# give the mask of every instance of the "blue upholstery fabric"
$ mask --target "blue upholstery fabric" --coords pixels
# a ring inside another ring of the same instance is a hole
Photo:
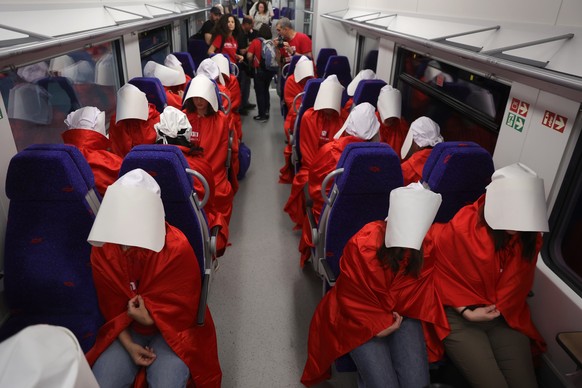
[[[209,47],[203,39],[189,39],[188,44],[188,50],[197,68],[204,59],[208,58],[208,54],[207,52]]]
[[[273,12],[274,14],[273,19],[280,19],[280,9],[276,7],[273,7]]]
[[[238,181],[243,180],[251,164],[251,150],[242,140],[239,144],[239,151],[238,155],[239,161],[239,171],[237,177]]]
[[[293,134],[294,138],[293,138],[297,155],[298,164],[294,167],[296,172],[300,169],[301,165],[300,134],[300,125],[304,112],[313,106],[320,86],[324,79],[318,78],[314,78],[309,80],[308,80],[305,86],[305,93],[302,99],[301,105],[298,111],[296,121],[295,128]]]
[[[435,222],[447,222],[464,206],[472,203],[480,197],[485,191],[485,187],[489,184],[494,168],[491,155],[483,148],[476,143],[459,141],[455,142],[444,142],[436,145],[432,151],[423,169],[423,180],[433,191],[441,194],[443,201],[435,218]]]
[[[366,102],[370,103],[377,109],[377,102],[378,98],[381,88],[385,86],[386,82],[379,79],[373,80],[361,80],[358,85],[354,93],[353,100],[353,107],[361,103]]]
[[[147,99],[149,103],[153,103],[158,111],[158,112],[162,113],[164,109],[167,105],[167,99],[165,90],[159,79],[151,77],[134,77],[127,82],[134,85],[144,93],[146,94]]]
[[[334,56],[338,55],[336,49],[332,48],[321,48],[317,56],[316,63],[317,75],[319,78],[323,78],[325,67],[330,56]]]
[[[173,54],[181,63],[184,70],[185,74],[193,78],[195,76],[196,70],[196,66],[192,57],[190,53],[188,52],[174,52]]]
[[[4,339],[29,325],[43,323],[67,327],[73,331],[86,353],[94,343],[97,331],[103,322],[99,309],[90,264],[91,245],[86,241],[95,217],[85,197],[92,190],[95,194],[95,198],[100,199],[94,187],[93,173],[77,147],[66,145],[39,145],[29,147],[14,156],[9,165],[6,181],[6,192],[10,200],[6,233],[5,256],[5,296],[11,315],[0,331],[0,338]]]
[[[136,168],[141,168],[150,174],[159,184],[167,222],[181,230],[188,239],[194,250],[200,266],[201,273],[204,273],[204,240],[202,230],[196,214],[196,210],[190,201],[193,190],[193,184],[192,177],[186,173],[185,169],[190,167],[182,152],[178,147],[170,145],[140,145],[133,148],[124,159],[120,171],[120,176]]]
[[[336,179],[338,194],[330,209],[323,208],[322,218],[327,209],[329,215],[327,222],[327,232],[323,239],[325,246],[325,258],[337,277],[339,274],[339,262],[346,242],[366,224],[373,221],[385,219],[388,213],[389,201],[389,195],[392,189],[402,186],[403,180],[399,157],[389,145],[382,143],[365,143],[350,143],[344,150],[336,168],[344,168],[344,172]]]
[[[333,55],[329,57],[325,67],[324,78],[332,74],[335,74],[342,85],[347,88],[347,87],[352,80],[350,64],[348,58],[345,56]]]

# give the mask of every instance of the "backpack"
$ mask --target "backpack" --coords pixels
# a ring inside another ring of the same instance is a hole
[[[261,56],[260,67],[264,70],[272,72],[277,72],[279,68],[278,62],[276,58],[276,49],[274,43],[270,40],[266,40],[263,38],[258,38],[261,42]]]

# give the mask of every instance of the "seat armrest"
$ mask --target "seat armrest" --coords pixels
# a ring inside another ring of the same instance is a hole
[[[329,264],[324,258],[320,258],[320,264],[324,271],[323,270],[323,275],[326,282],[332,287],[334,286],[336,281],[336,277]]]
[[[582,369],[582,331],[578,331],[574,332],[561,332],[556,335],[556,340],[558,343],[565,351],[576,364],[578,369]]]
[[[221,226],[217,225],[210,230],[210,244],[209,249],[210,247],[210,253],[213,260],[216,256],[216,246],[217,236],[221,228]]]
[[[199,326],[203,326],[205,322],[205,315],[207,303],[209,289],[210,281],[210,274],[211,270],[206,268],[202,281],[202,286],[199,303],[197,315],[197,323]]]

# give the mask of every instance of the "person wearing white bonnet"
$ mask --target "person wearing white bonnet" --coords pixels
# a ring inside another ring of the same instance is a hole
[[[280,170],[279,183],[292,183],[294,172],[291,161],[292,147],[290,143],[290,133],[293,132],[298,111],[302,101],[302,97],[294,98],[304,91],[305,86],[308,80],[314,78],[315,74],[313,63],[308,57],[303,55],[299,58],[295,68],[294,73],[289,75],[284,84],[283,96],[285,104],[287,108],[287,113],[284,124],[284,130],[287,143],[284,150],[285,165]]]
[[[435,329],[444,330],[448,325],[445,314],[434,288],[433,279],[434,262],[423,260],[423,240],[440,206],[441,196],[426,189],[418,182],[408,186],[395,189],[390,193],[390,203],[387,221],[376,221],[367,224],[349,240],[344,248],[340,264],[341,273],[331,291],[326,294],[317,308],[310,326],[307,361],[301,381],[308,387],[329,378],[328,371],[332,362],[341,355],[349,353],[357,366],[359,386],[374,387],[422,387],[430,385],[429,363],[438,359],[439,354],[427,353],[423,328],[427,331],[429,340],[436,338]]]
[[[48,76],[48,67],[46,62],[42,61],[37,63],[30,65],[18,68],[17,75],[25,81],[30,83],[34,83],[40,79]]]
[[[180,230],[166,223],[159,185],[148,173],[140,169],[134,169],[121,176],[106,192],[87,241],[92,244],[91,263],[99,305],[106,322],[99,332],[94,347],[86,354],[100,387],[131,386],[140,368],[145,368],[149,386],[183,386],[190,385],[220,387],[221,374],[217,355],[215,330],[209,310],[206,310],[205,325],[198,326],[195,319],[200,296],[201,278],[198,261],[188,240]]]
[[[400,91],[390,85],[385,85],[380,91],[377,102],[377,115],[378,119],[381,124],[380,131],[380,141],[389,144],[400,157],[402,147],[408,132],[408,125],[405,120],[401,117],[401,106],[402,102]]]
[[[27,327],[0,343],[0,386],[28,388],[38,387],[49,388],[100,388],[94,376],[76,337],[69,329],[63,327],[40,324]]]
[[[51,75],[56,76],[60,76],[63,69],[74,64],[75,60],[71,56],[67,55],[61,55],[63,56],[56,57],[51,59],[49,65],[49,71]]]
[[[217,212],[221,214],[228,224],[232,211],[233,189],[227,175],[226,165],[228,156],[227,151],[230,130],[228,117],[219,110],[216,89],[216,84],[204,75],[197,75],[192,81],[184,99],[184,110],[192,127],[192,135],[190,139],[191,145],[197,149],[202,149],[202,155],[211,165],[213,170],[216,189],[215,199]],[[235,135],[231,157],[231,160],[238,159],[238,139]]]
[[[332,140],[334,135],[338,132],[346,120],[348,112],[341,108],[341,101],[344,88],[339,82],[336,75],[329,75],[320,85],[313,107],[306,110],[303,115],[300,124],[301,138],[300,142],[301,158],[301,168],[294,176],[290,195],[284,208],[297,228],[302,227],[305,217],[305,201],[303,187],[307,184],[309,171],[313,162],[322,146]]]
[[[117,91],[117,103],[116,114],[112,115],[109,128],[109,137],[111,141],[111,148],[113,153],[123,157],[136,145],[143,144],[154,144],[156,139],[156,135],[153,125],[159,121],[159,113],[154,104],[148,102],[146,95],[138,88],[132,84],[127,83]]]
[[[375,115],[375,110],[372,104],[366,103],[361,103],[353,108],[340,131],[335,135],[333,140],[323,145],[319,150],[308,172],[308,188],[309,196],[312,201],[311,212],[312,210],[315,220],[319,219],[324,202],[321,192],[321,188],[324,178],[335,169],[343,151],[349,144],[364,141],[377,141],[379,125]],[[302,267],[309,258],[313,247],[311,232],[311,227],[307,218],[303,222],[302,235],[299,245],[299,250],[301,254],[300,261]]]
[[[347,86],[347,92],[348,96],[353,97],[359,83],[363,80],[372,80],[377,78],[375,73],[373,70],[369,69],[362,69]]]
[[[203,75],[212,80],[218,82],[222,85],[226,85],[220,69],[217,63],[209,58],[207,58],[202,61],[198,67],[196,72],[196,76]]]
[[[191,78],[185,74],[184,68],[180,60],[173,54],[168,54],[164,60],[164,64],[165,66],[177,71],[182,74],[184,74],[184,83],[188,82]]]
[[[443,142],[443,138],[440,134],[440,128],[438,124],[428,117],[424,116],[413,121],[401,149],[401,156],[403,161],[401,166],[405,185],[417,181],[421,179],[424,166],[434,146],[439,143]]]
[[[84,107],[70,113],[64,121],[68,129],[61,134],[64,143],[76,146],[81,152],[87,161],[94,175],[96,189],[103,196],[108,186],[112,184],[117,179],[120,167],[123,159],[110,151],[111,143],[107,136],[105,125],[105,113],[94,107]]]
[[[543,180],[530,168],[520,162],[495,171],[485,194],[472,204],[464,207],[446,224],[434,225],[427,237],[433,247],[428,255],[437,263],[435,269],[435,286],[444,306],[451,328],[443,340],[446,353],[462,372],[472,386],[485,387],[512,386],[515,381],[519,386],[532,387],[538,386],[531,356],[545,352],[546,344],[532,321],[527,300],[533,285],[537,261],[542,244],[541,232],[548,232],[545,194]]]
[[[186,80],[186,76],[180,65],[179,68],[174,68],[159,64],[153,61],[148,61],[145,66],[143,71],[144,77],[150,77],[159,79],[166,93],[167,105],[180,109],[182,105],[182,97],[183,97]]]
[[[239,139],[242,139],[242,123],[239,111],[242,99],[240,84],[236,76],[230,73],[230,61],[226,55],[220,53],[218,54],[214,54],[210,59],[217,63],[223,78],[225,89],[229,92],[227,94],[230,99],[230,109],[229,116],[231,120],[231,125],[235,130]]]

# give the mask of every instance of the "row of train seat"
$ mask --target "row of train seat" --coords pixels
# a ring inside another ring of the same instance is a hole
[[[6,300],[10,313],[9,318],[0,329],[0,341],[28,326],[41,323],[67,327],[75,334],[85,352],[90,349],[103,322],[99,309],[93,282],[90,261],[91,245],[86,242],[101,200],[95,188],[93,173],[80,151],[74,146],[60,144],[30,146],[13,157],[7,170],[6,189],[10,201],[6,234],[4,279]],[[142,168],[153,176],[160,186],[167,221],[184,232],[198,257],[203,289],[198,308],[198,324],[204,324],[204,314],[213,268],[215,249],[215,235],[209,231],[203,209],[206,199],[198,197],[193,188],[192,175],[201,180],[208,194],[208,186],[201,175],[189,169],[183,153],[175,146],[144,145],[135,147],[124,159],[119,176],[135,168]]]

